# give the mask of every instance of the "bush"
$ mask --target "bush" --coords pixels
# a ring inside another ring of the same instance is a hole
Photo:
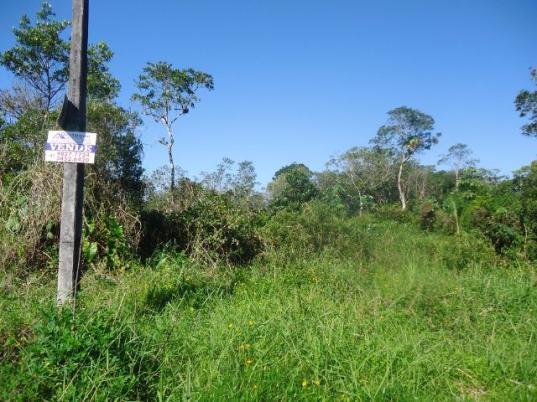
[[[367,214],[362,217],[348,218],[344,210],[336,210],[321,200],[315,200],[303,205],[299,211],[286,209],[281,210],[272,215],[261,231],[266,249],[271,250],[279,249],[291,257],[302,257],[312,254],[318,254],[327,249],[335,250],[340,255],[351,253],[355,255],[364,253],[367,248],[367,237],[370,218]]]
[[[167,245],[178,250],[184,251],[191,257],[205,264],[214,265],[222,261],[234,265],[246,264],[250,261],[261,251],[262,243],[257,231],[264,221],[264,213],[252,210],[238,203],[227,193],[222,194],[200,188],[196,188],[192,194],[186,195],[189,199],[176,199],[176,209],[169,211],[155,209],[144,211],[142,215],[142,238],[139,250],[143,258],[149,257],[154,251]]]
[[[492,212],[483,206],[477,206],[469,209],[468,214],[470,218],[470,222],[471,226],[480,230],[483,234],[491,242],[497,254],[510,255],[517,249],[519,249],[523,242],[523,229],[521,225],[519,217],[513,212],[501,207]]]
[[[60,166],[47,164],[41,162],[14,177],[0,188],[0,266],[6,268],[16,268],[21,273],[26,273],[35,268],[44,269],[54,254],[59,233],[60,205],[62,176]]]
[[[400,205],[396,204],[385,204],[387,205],[380,206],[377,211],[378,216],[383,219],[392,220],[401,223],[407,223],[411,221],[411,214],[408,210],[404,211],[402,210]]]
[[[130,253],[129,244],[125,235],[124,227],[120,224],[115,216],[102,213],[101,219],[90,218],[85,220],[83,234],[82,253],[86,264],[100,263],[110,270],[115,269],[124,268],[128,265],[129,257],[133,257]]]
[[[25,274],[37,270],[47,271],[56,268],[57,263],[62,189],[62,169],[60,165],[38,162],[29,169],[18,174],[0,188],[0,266],[14,270],[20,274]],[[107,267],[112,269],[120,265],[120,260],[128,252],[135,250],[139,240],[139,223],[138,214],[122,191],[110,183],[104,182],[97,177],[91,175],[86,182],[84,206],[85,222],[84,256],[87,262],[95,263],[103,258]]]
[[[443,264],[446,268],[460,270],[472,266],[482,266],[487,268],[495,266],[498,261],[493,248],[486,238],[478,232],[468,233],[462,232],[455,237],[448,239],[450,241],[442,241],[437,244],[437,249]]]
[[[147,391],[149,383],[155,379],[155,372],[157,365],[157,356],[148,346],[129,326],[102,312],[93,315],[80,308],[74,318],[70,310],[66,309],[56,311],[52,307],[42,312],[40,322],[33,326],[31,338],[11,364],[0,364],[0,376],[2,380],[0,387],[0,395],[3,400],[63,400],[148,399]]]
[[[437,216],[437,205],[432,201],[426,201],[421,204],[419,211],[419,221],[420,227],[424,230],[431,230],[435,227]]]

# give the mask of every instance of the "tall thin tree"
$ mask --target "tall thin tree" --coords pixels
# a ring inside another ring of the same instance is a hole
[[[472,158],[472,150],[465,144],[459,143],[450,147],[447,154],[441,156],[441,158],[437,164],[449,164],[451,167],[455,175],[455,187],[458,191],[459,188],[461,172],[465,169],[474,166],[479,160]]]
[[[173,148],[175,141],[173,126],[177,119],[191,110],[200,99],[197,94],[198,90],[202,88],[209,90],[214,89],[213,78],[209,74],[191,69],[178,69],[166,62],[159,62],[155,63],[148,63],[143,72],[138,78],[137,85],[139,92],[133,95],[132,99],[140,103],[145,114],[165,126],[167,137],[160,138],[159,142],[167,148],[171,174],[170,183],[170,189],[172,196],[175,184],[175,166],[173,154]]]
[[[407,209],[407,202],[405,190],[403,186],[403,172],[405,164],[415,155],[424,150],[429,150],[433,145],[437,143],[441,133],[433,133],[435,121],[432,117],[418,110],[403,106],[394,109],[388,112],[389,119],[386,124],[380,127],[376,135],[371,141],[376,147],[387,150],[399,159],[399,167],[397,177],[397,184],[402,210]]]

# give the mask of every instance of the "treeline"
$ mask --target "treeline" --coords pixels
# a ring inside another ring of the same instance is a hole
[[[203,173],[200,179],[187,178],[176,165],[173,156],[175,121],[192,110],[199,100],[199,91],[214,89],[213,78],[208,74],[191,69],[178,69],[166,62],[148,63],[137,80],[138,90],[131,98],[140,106],[141,113],[163,124],[165,135],[158,140],[167,149],[168,165],[147,176],[142,167],[143,147],[136,133],[143,121],[139,114],[116,103],[121,83],[110,73],[109,66],[113,53],[106,43],[90,45],[88,80],[88,130],[99,133],[99,147],[95,164],[87,168],[83,254],[86,265],[110,269],[127,267],[133,259],[147,259],[160,249],[180,251],[206,264],[245,264],[272,247],[289,244],[302,237],[304,247],[323,248],[326,236],[337,235],[338,223],[347,217],[367,214],[417,225],[428,231],[440,231],[461,239],[468,249],[490,247],[501,258],[532,260],[537,259],[537,164],[520,168],[510,179],[493,171],[479,168],[471,150],[464,144],[453,144],[435,167],[421,164],[416,157],[435,146],[441,138],[432,117],[418,110],[404,106],[389,111],[386,122],[371,139],[370,146],[353,148],[329,160],[324,171],[315,173],[303,164],[293,163],[278,170],[264,192],[257,191],[255,167],[248,161],[237,163],[225,158],[214,172]],[[43,163],[43,148],[47,130],[55,128],[68,74],[68,42],[64,37],[68,22],[57,20],[49,4],[44,3],[34,21],[24,15],[14,32],[16,45],[0,54],[0,64],[16,77],[13,87],[0,90],[0,265],[22,273],[38,269],[54,271],[57,261],[61,184],[61,166]],[[528,135],[537,135],[537,92],[522,91],[515,101],[517,111],[530,118],[522,131]]]

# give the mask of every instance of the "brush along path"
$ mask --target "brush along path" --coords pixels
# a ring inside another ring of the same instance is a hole
[[[16,307],[7,308],[13,300],[6,291],[0,306],[8,318],[0,328],[4,350],[0,367],[0,396],[4,399],[117,399],[208,400],[456,400],[536,400],[537,394],[537,276],[531,268],[481,266],[475,263],[460,270],[448,269],[442,251],[452,240],[393,225],[377,230],[374,239],[355,253],[332,248],[315,255],[290,258],[283,250],[269,255],[249,268],[231,271],[206,272],[179,256],[161,254],[149,268],[136,270],[111,278],[97,274],[86,276],[75,321],[69,311],[58,315],[51,306],[38,306],[54,292],[49,285],[30,292]]]

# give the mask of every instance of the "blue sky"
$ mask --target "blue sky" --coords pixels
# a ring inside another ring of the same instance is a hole
[[[90,42],[105,40],[116,53],[111,68],[123,85],[119,101],[123,106],[136,108],[129,99],[134,90],[134,81],[147,61],[166,60],[179,67],[191,67],[213,74],[215,81],[215,91],[201,94],[202,101],[193,112],[178,121],[175,157],[178,164],[192,176],[214,168],[223,157],[254,162],[261,185],[266,184],[278,168],[294,161],[305,163],[314,170],[321,170],[330,156],[356,145],[365,145],[385,121],[387,110],[403,105],[417,108],[435,117],[437,130],[443,133],[440,144],[419,158],[430,165],[451,145],[462,141],[470,146],[483,167],[498,168],[505,175],[536,158],[537,140],[520,135],[520,127],[524,122],[514,110],[513,101],[520,88],[532,88],[528,68],[537,65],[537,0],[378,0],[374,1],[260,0],[237,0],[225,2],[214,0],[90,0]],[[40,4],[39,0],[3,0],[0,9],[0,51],[15,43],[11,30],[23,13],[34,15]],[[140,133],[145,149],[144,166],[149,171],[166,163],[166,151],[156,140],[164,133],[162,127],[147,121]],[[70,0],[49,0],[60,18],[70,18]],[[13,79],[6,71],[0,71],[0,88],[8,87]]]

